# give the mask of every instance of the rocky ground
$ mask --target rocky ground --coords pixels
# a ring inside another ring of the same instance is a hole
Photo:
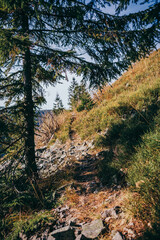
[[[123,180],[124,174],[122,171],[122,179],[118,180],[117,176],[113,176],[112,185],[105,188],[98,177],[98,162],[104,158],[105,152],[109,150],[95,152],[94,148],[93,141],[88,141],[82,142],[72,139],[66,144],[62,144],[58,140],[51,146],[37,149],[36,154],[37,164],[39,171],[41,177],[45,179],[53,175],[58,174],[65,168],[72,168],[74,165],[74,172],[72,181],[58,189],[53,194],[53,199],[57,196],[62,199],[62,203],[57,209],[52,209],[53,215],[57,215],[57,221],[48,225],[43,233],[41,231],[28,239],[30,240],[79,240],[100,239],[121,240],[125,239],[128,240],[137,239],[141,234],[142,225],[129,216],[123,204],[128,201],[127,191]],[[28,238],[22,233],[20,235],[20,239],[27,240]]]
[[[109,187],[104,187],[97,175],[97,162],[103,159],[105,151],[98,152],[94,152],[93,142],[88,141],[82,142],[72,140],[67,144],[62,144],[57,140],[54,145],[50,146],[49,148],[45,147],[37,150],[36,157],[37,155],[37,163],[40,173],[43,178],[53,175],[65,168],[74,165],[74,173],[72,182],[67,186],[57,189],[58,196],[63,199],[63,205],[51,211],[58,216],[56,223],[49,225],[45,232],[33,236],[29,240],[76,240],[99,239],[107,239],[116,240],[129,239],[127,240],[137,239],[140,234],[138,223],[133,219],[128,217],[124,208],[124,202],[127,201],[126,188],[123,187],[124,182],[118,181],[114,175],[113,178],[113,184]],[[23,235],[20,238],[25,239]],[[123,177],[123,171],[122,173],[122,179]]]

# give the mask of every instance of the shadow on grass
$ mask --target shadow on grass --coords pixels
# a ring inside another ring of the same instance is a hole
[[[152,146],[148,150],[148,145],[145,145],[145,139],[148,143],[149,137],[147,139],[141,138],[147,133],[153,132],[151,143],[151,145],[156,146],[158,145],[158,138],[159,137],[155,138],[154,131],[158,131],[160,115],[158,104],[152,104],[146,109],[139,112],[134,111],[129,115],[126,114],[128,108],[122,110],[125,112],[125,116],[122,121],[118,123],[114,123],[104,136],[100,135],[98,141],[99,146],[109,148],[99,165],[99,174],[104,184],[113,183],[113,174],[115,174],[117,180],[117,184],[126,183],[123,177],[120,172],[126,172],[129,167],[134,165],[133,158],[137,152],[137,149],[141,150],[142,147],[146,147],[151,155],[149,160],[144,154],[144,162],[146,158],[148,162],[151,161],[153,167],[154,156],[152,156]],[[150,189],[147,184],[146,189],[148,195],[144,199],[144,194],[141,194],[142,199],[147,201],[146,198],[151,199],[151,204],[149,208],[151,207],[149,212],[150,214],[146,216],[146,209],[143,208],[141,212],[139,213],[146,222],[152,221],[152,228],[146,228],[146,230],[142,237],[136,238],[139,240],[160,240],[160,205],[158,193],[158,183],[154,185],[154,177],[148,171],[147,179],[150,178],[150,183],[154,187]],[[156,168],[158,173],[158,148],[155,148],[155,156],[157,152],[157,156],[155,158],[157,162]],[[137,167],[137,175],[141,177],[139,173]],[[139,164],[139,170],[142,165]],[[150,216],[151,212],[154,216]],[[153,144],[155,140],[156,144]],[[143,171],[143,169],[140,170]]]
[[[124,183],[124,177],[122,173],[132,164],[131,160],[132,156],[135,152],[135,148],[142,142],[142,136],[148,131],[154,128],[155,124],[154,120],[157,115],[158,108],[157,104],[153,103],[153,104],[144,109],[140,112],[133,109],[128,108],[125,106],[119,108],[119,113],[123,117],[117,123],[113,123],[112,125],[105,135],[99,135],[96,140],[95,145],[98,147],[108,148],[110,150],[105,153],[103,158],[99,164],[99,176],[101,179],[103,184],[109,184],[113,182],[113,176],[116,175],[117,183],[123,181]]]
[[[144,236],[142,236],[136,239],[139,240],[159,240],[160,238],[160,223],[159,225],[155,224],[152,224],[152,229],[147,228],[143,235]]]

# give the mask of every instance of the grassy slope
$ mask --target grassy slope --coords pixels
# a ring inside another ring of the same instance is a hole
[[[98,137],[96,134],[108,128],[112,128],[116,124],[123,124],[125,118],[127,117],[127,119],[135,113],[138,113],[141,118],[144,118],[149,106],[153,105],[156,100],[157,102],[157,96],[159,91],[160,83],[160,49],[159,51],[152,53],[149,57],[138,62],[131,68],[119,79],[111,86],[113,87],[108,86],[104,87],[101,92],[96,93],[94,98],[96,103],[94,108],[88,112],[87,111],[77,112],[76,115],[76,119],[72,125],[72,129],[83,139]],[[65,142],[69,136],[70,123],[72,118],[72,113],[67,112],[67,119],[65,115],[65,120],[56,135],[59,139]]]
[[[111,176],[105,173],[109,170],[110,174],[113,174],[121,168],[128,168],[132,163],[131,157],[134,153],[136,147],[142,142],[141,137],[148,131],[154,129],[155,125],[154,118],[157,116],[160,102],[159,96],[160,90],[160,50],[152,53],[149,57],[138,62],[131,68],[118,80],[111,87],[107,86],[100,92],[95,95],[96,106],[88,112],[84,111],[76,114],[76,119],[72,124],[72,129],[83,139],[93,139],[97,148],[110,148],[110,153],[107,159],[106,167],[102,166],[103,171],[100,170],[101,174],[105,176],[104,182],[107,182],[109,177]],[[67,117],[68,121],[65,121],[57,134],[60,139],[65,140],[68,138],[69,134],[70,124],[72,116],[72,113],[68,113]],[[107,134],[101,134],[101,133],[107,129]]]
[[[88,113],[84,112],[80,113],[77,118],[77,121],[75,121],[74,126],[75,128],[82,138],[90,137],[94,135],[98,132],[103,130],[108,127],[112,127],[114,123],[122,123],[127,113],[127,119],[134,111],[139,112],[146,110],[148,106],[152,104],[156,100],[155,96],[159,90],[160,84],[160,51],[152,53],[150,57],[145,59],[138,62],[131,68],[118,80],[111,86],[113,87],[108,86],[103,89],[102,93],[98,93],[96,97],[97,106]],[[81,121],[78,120],[81,119]]]
[[[104,149],[108,147],[109,151],[104,160],[99,163],[99,175],[104,183],[109,183],[114,173],[118,176],[121,169],[127,172],[127,178],[132,190],[138,193],[132,202],[135,215],[142,218],[146,221],[150,220],[154,226],[152,236],[148,235],[148,239],[158,239],[160,226],[160,187],[158,183],[160,176],[160,135],[159,131],[160,125],[160,65],[160,50],[152,53],[149,57],[138,62],[131,68],[118,80],[111,87],[107,86],[100,92],[95,95],[96,106],[89,112],[85,111],[78,113],[72,127],[82,139],[94,139],[96,147]]]

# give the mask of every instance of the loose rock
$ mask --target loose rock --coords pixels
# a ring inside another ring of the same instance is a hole
[[[114,235],[114,233],[111,234],[115,236],[112,237],[112,240],[123,240],[122,236],[117,230]]]
[[[98,237],[103,231],[105,229],[103,223],[101,219],[96,219],[98,220],[95,220],[90,223],[86,224],[82,226],[82,236],[86,237],[88,239],[94,239]]]
[[[49,235],[55,238],[55,240],[74,240],[75,238],[74,231],[71,227],[70,229],[70,226],[66,226],[66,227],[61,228],[54,231]]]
[[[101,215],[103,219],[105,219],[109,217],[111,217],[117,219],[118,218],[118,214],[116,212],[114,208],[110,208],[112,209],[108,209],[104,211]]]

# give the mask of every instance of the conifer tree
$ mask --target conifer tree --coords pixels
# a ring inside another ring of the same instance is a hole
[[[17,144],[18,152],[22,149],[25,161],[26,172],[30,179],[38,178],[35,157],[34,128],[34,115],[37,105],[44,101],[41,83],[48,84],[53,84],[66,76],[62,73],[66,71],[74,72],[79,75],[81,74],[83,79],[89,80],[91,86],[96,86],[101,84],[114,78],[127,68],[129,64],[148,53],[155,47],[155,43],[159,38],[159,15],[160,3],[155,4],[144,11],[126,16],[114,16],[103,12],[103,9],[108,6],[109,2],[102,0],[93,1],[77,0],[31,0],[0,0],[0,98],[5,99],[6,103],[6,108],[0,111],[9,115],[9,119],[15,119],[9,124],[14,126],[10,129],[11,133],[16,132],[15,137],[12,133],[10,144],[5,148],[9,153],[13,152],[13,145]],[[119,1],[111,1],[116,4]],[[84,58],[87,54],[90,58]]]
[[[91,110],[94,105],[93,101],[89,93],[86,88],[85,83],[84,85],[83,83],[79,85],[79,92],[78,96],[79,100],[76,108],[78,110],[76,111]]]
[[[54,114],[58,115],[60,113],[64,110],[64,107],[61,99],[58,93],[56,95],[55,101],[53,105],[53,110]]]
[[[73,79],[70,86],[68,91],[69,95],[69,104],[71,108],[72,109],[76,108],[77,111],[88,110],[90,110],[93,106],[94,104],[89,93],[86,88],[85,84],[83,83],[78,84],[75,79]]]
[[[73,78],[70,85],[68,89],[68,103],[72,109],[77,101],[77,96],[78,92],[77,94],[76,89],[78,88],[78,84],[75,78]]]

